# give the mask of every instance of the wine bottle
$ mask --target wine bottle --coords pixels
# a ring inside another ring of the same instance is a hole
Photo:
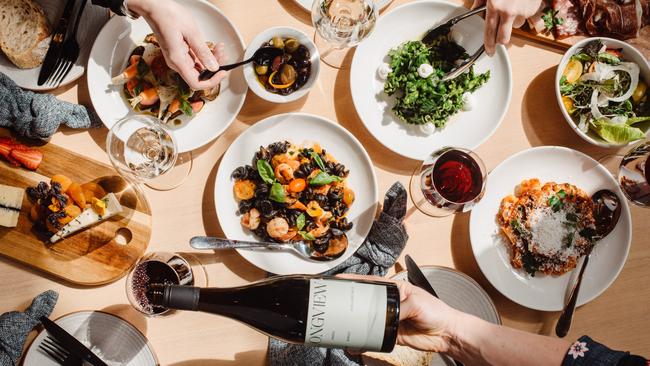
[[[150,284],[147,295],[153,305],[171,309],[208,312],[238,320],[268,335],[290,343],[298,343],[310,346],[388,352],[394,348],[398,330],[400,297],[397,286],[393,283],[300,275],[274,277],[244,286],[231,288],[204,288],[166,284]]]

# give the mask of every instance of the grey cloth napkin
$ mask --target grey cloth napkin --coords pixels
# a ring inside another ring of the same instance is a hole
[[[101,123],[94,111],[90,111],[83,106],[61,101],[49,94],[40,94],[21,89],[6,74],[0,73],[0,127],[6,127],[14,130],[18,135],[33,139],[46,140],[50,138],[62,124],[72,128],[83,128],[98,127]]]
[[[28,335],[36,325],[40,324],[40,319],[42,316],[49,317],[58,299],[58,293],[52,290],[48,290],[37,296],[29,307],[25,312],[12,311],[0,315],[0,366],[14,366],[22,354],[23,348]]]
[[[352,257],[324,274],[329,275],[344,273],[384,276],[400,255],[405,246],[408,239],[408,235],[402,222],[406,214],[407,192],[400,182],[395,182],[387,192],[384,201],[383,211],[374,223],[366,240]],[[269,338],[269,365],[274,366],[295,366],[304,365],[315,366],[319,365],[328,366],[356,366],[362,363],[361,355],[351,355],[340,349],[329,349],[290,344],[271,338]]]

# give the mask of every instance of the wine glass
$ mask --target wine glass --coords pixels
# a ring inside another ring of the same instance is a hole
[[[187,253],[182,256],[176,253],[160,252],[152,252],[140,259],[127,276],[126,285],[126,289],[127,297],[131,305],[137,310],[147,316],[158,316],[169,313],[168,309],[151,305],[147,292],[150,284],[168,284],[194,286],[204,287],[207,286],[207,276],[203,267],[195,257]]]
[[[598,161],[607,167],[617,180],[626,198],[635,204],[646,208],[650,208],[650,141],[645,141],[636,145],[624,155],[606,155]]]
[[[413,174],[410,181],[410,194],[414,204],[424,214],[435,217],[442,217],[459,212],[467,212],[483,197],[487,176],[487,171],[481,159],[473,152],[464,148],[445,147],[431,154]]]
[[[355,46],[371,34],[377,19],[377,8],[374,0],[314,0],[311,15],[313,24],[316,30],[314,41],[318,48],[323,62],[335,68],[341,68],[348,51],[347,49]]]
[[[128,115],[113,125],[108,134],[106,142],[107,150],[111,163],[120,174],[127,179],[139,183],[144,183],[151,188],[159,190],[170,190],[182,184],[191,171],[192,163],[191,154],[179,155],[177,143],[170,130],[153,117],[144,115]]]

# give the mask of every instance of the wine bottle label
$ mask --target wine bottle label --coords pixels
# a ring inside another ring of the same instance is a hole
[[[348,281],[327,279],[311,279],[308,315],[306,327],[305,345],[328,347],[347,348],[377,351],[381,349],[385,330],[387,303],[387,291],[385,286]]]

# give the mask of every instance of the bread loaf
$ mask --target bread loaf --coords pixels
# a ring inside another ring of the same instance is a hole
[[[367,352],[362,355],[366,358],[369,358],[381,361],[386,364],[393,366],[429,366],[433,359],[435,353],[419,351],[405,346],[396,345],[391,353],[387,353]]]
[[[42,64],[50,42],[51,29],[42,8],[34,0],[0,0],[0,48],[11,62],[20,68],[33,68]]]

